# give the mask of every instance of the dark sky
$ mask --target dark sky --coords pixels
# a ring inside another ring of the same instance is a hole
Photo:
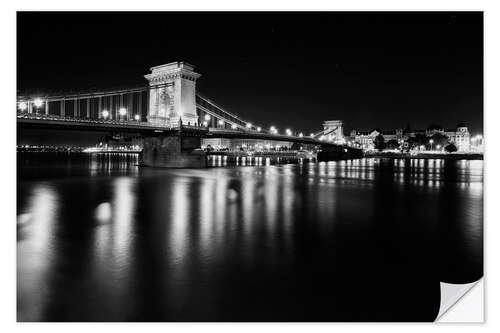
[[[482,132],[483,110],[483,13],[477,13],[245,13],[58,13],[18,13],[18,91],[50,91],[136,85],[145,83],[143,76],[153,66],[174,61],[188,61],[203,75],[198,81],[197,89],[230,111],[254,123],[306,131],[319,130],[324,120],[342,119],[347,130],[353,128],[364,130],[375,128],[389,129],[403,127],[408,123],[414,128],[424,128],[434,122],[450,129],[463,120],[473,132]]]

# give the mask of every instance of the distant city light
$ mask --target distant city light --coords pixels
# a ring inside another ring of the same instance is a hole
[[[103,110],[102,113],[103,118],[105,118],[105,119],[109,117],[110,113],[109,115],[109,111],[105,110]]]
[[[211,116],[207,114],[204,116],[205,121],[209,121],[211,118]]]
[[[25,111],[27,108],[27,103],[25,102],[21,102],[18,104],[18,108],[22,111]]]
[[[122,108],[119,109],[119,115],[121,116],[125,116],[127,112],[127,111],[126,109],[122,107]]]
[[[34,98],[34,103],[35,107],[39,108],[40,107],[44,104],[43,103],[42,99],[38,98],[36,98],[35,100]]]
[[[138,121],[140,120],[140,115],[136,114],[134,117],[135,120]]]

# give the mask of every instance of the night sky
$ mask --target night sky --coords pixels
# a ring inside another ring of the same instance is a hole
[[[276,125],[280,130],[286,127],[307,132],[319,130],[324,120],[342,119],[347,132],[354,127],[359,130],[403,128],[408,122],[414,129],[425,128],[433,122],[452,129],[460,122],[465,122],[473,133],[482,132],[483,112],[483,13],[473,13],[211,13],[18,13],[17,26],[18,92],[34,91],[44,92],[140,85],[146,83],[143,75],[148,73],[150,67],[174,61],[185,61],[194,65],[201,75],[196,89],[231,112],[262,126]]]

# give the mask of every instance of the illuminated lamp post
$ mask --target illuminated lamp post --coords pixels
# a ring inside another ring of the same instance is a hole
[[[123,120],[123,117],[126,115],[127,111],[125,108],[121,107],[118,112],[119,112],[120,118],[120,120]]]
[[[205,113],[204,118],[203,126],[208,127],[209,122],[211,118],[212,117],[208,114],[206,114]]]
[[[102,117],[106,120],[110,115],[109,111],[107,110],[103,110],[102,113]]]
[[[24,112],[27,108],[27,103],[25,102],[20,102],[18,105],[19,110]]]
[[[40,98],[35,98],[33,102],[34,105],[36,109],[37,110],[42,107],[43,103],[42,99]],[[37,112],[38,111],[34,112],[37,113]]]

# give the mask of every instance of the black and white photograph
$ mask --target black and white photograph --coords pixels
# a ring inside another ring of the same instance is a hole
[[[16,203],[15,270],[15,322],[293,323],[437,322],[468,291],[481,285],[484,276],[483,219],[484,165],[487,138],[484,129],[484,11],[120,11],[107,11],[51,11],[19,10],[15,12],[15,103],[5,103],[9,126],[15,128],[15,190],[8,191]]]

